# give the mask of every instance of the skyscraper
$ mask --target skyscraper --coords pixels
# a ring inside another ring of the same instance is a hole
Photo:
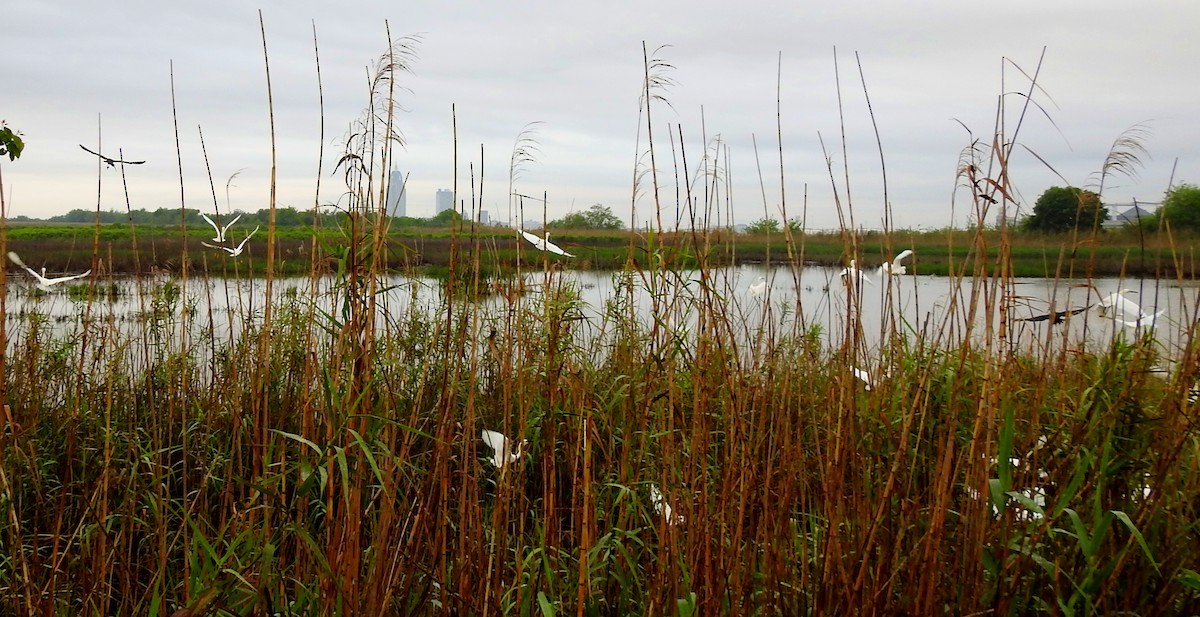
[[[453,191],[446,189],[438,189],[436,193],[436,214],[439,214],[444,211],[454,208],[453,197]]]
[[[386,202],[386,211],[389,216],[398,217],[406,216],[406,200],[407,192],[405,189],[405,179],[402,173],[397,170],[393,170],[390,174]]]

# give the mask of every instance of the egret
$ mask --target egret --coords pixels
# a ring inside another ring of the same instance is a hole
[[[522,439],[515,449],[511,448],[509,439],[503,434],[499,432],[484,429],[481,432],[481,437],[485,444],[489,446],[493,451],[492,461],[494,466],[499,469],[504,467],[510,463],[514,463],[519,460],[522,455],[522,450],[527,444],[527,440]]]
[[[1115,316],[1112,317],[1113,321],[1135,330],[1139,328],[1149,328],[1154,327],[1156,319],[1164,313],[1165,309],[1150,315],[1143,314],[1132,320],[1121,319]]]
[[[761,298],[766,294],[767,284],[766,277],[760,276],[757,283],[750,286],[748,290],[750,295],[754,298]]]
[[[914,253],[911,249],[906,249],[895,256],[891,262],[883,262],[880,267],[881,274],[902,275],[907,273],[906,267],[900,263]]]
[[[208,215],[201,213],[201,217],[211,226],[215,229],[216,236],[211,240],[216,243],[222,243],[226,242],[226,233],[231,226],[243,215],[240,213],[231,221],[223,227],[219,227]]]
[[[53,278],[47,278],[45,275],[45,267],[40,274],[25,264],[15,252],[9,251],[8,256],[13,263],[27,271],[36,278],[38,287],[42,290],[48,292],[52,290],[52,286],[68,281],[86,277],[91,274],[91,269],[80,274]]]
[[[855,377],[862,381],[865,385],[865,391],[871,391],[872,387],[871,377],[867,371],[856,366],[852,366],[851,369]]]
[[[542,238],[522,230],[518,230],[522,236],[539,250],[543,251],[547,251],[568,257],[575,257],[555,244],[549,241],[549,231],[544,232],[546,237]]]
[[[667,502],[656,484],[651,483],[649,491],[651,503],[657,514],[665,518],[666,522],[670,525],[674,525],[682,523],[684,519],[682,515],[674,513],[672,507]]]
[[[254,230],[242,240],[242,242],[235,248],[210,244],[206,242],[202,242],[203,245],[207,247],[226,251],[230,257],[238,257],[243,251],[243,249],[248,240],[260,229],[257,225]]]
[[[856,267],[856,260],[852,259],[849,264],[849,266],[840,271],[839,275],[844,282],[848,281],[850,277],[857,277],[858,280],[871,284],[874,283]]]
[[[1127,298],[1126,295],[1131,293],[1136,294],[1136,291],[1129,289],[1122,289],[1102,298],[1098,304],[1100,312],[1102,316],[1114,317],[1121,316],[1128,318],[1141,319],[1148,316],[1137,303]]]

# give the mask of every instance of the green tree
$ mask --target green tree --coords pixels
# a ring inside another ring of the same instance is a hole
[[[1167,192],[1157,216],[1173,229],[1181,229],[1200,230],[1200,187],[1190,184],[1181,184]]]
[[[8,156],[11,161],[16,160],[21,154],[24,148],[24,143],[20,136],[20,133],[13,130],[0,121],[0,156]]]
[[[1099,194],[1074,187],[1051,187],[1044,192],[1035,203],[1032,215],[1023,222],[1022,227],[1029,231],[1054,232],[1064,232],[1072,229],[1089,230],[1098,226],[1107,219],[1107,208],[1102,204]]]
[[[572,213],[548,223],[546,228],[569,229],[599,229],[618,230],[624,228],[624,222],[614,214],[610,208],[601,204],[594,204],[586,211]]]
[[[754,235],[780,232],[781,228],[779,221],[773,218],[765,217],[746,226],[745,233]]]

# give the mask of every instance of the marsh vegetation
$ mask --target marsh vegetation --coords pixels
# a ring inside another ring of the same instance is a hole
[[[861,320],[861,284],[829,290],[845,300],[831,326],[799,318],[757,329],[747,298],[715,275],[738,245],[715,243],[699,222],[620,235],[612,296],[588,317],[580,294],[562,271],[579,263],[521,248],[509,266],[500,249],[465,224],[451,227],[437,301],[393,304],[395,275],[424,278],[416,263],[392,262],[389,231],[370,181],[389,166],[392,106],[378,95],[362,122],[381,138],[347,143],[344,177],[353,199],[339,228],[310,234],[294,257],[271,221],[239,258],[180,246],[186,262],[208,266],[149,273],[144,237],[130,254],[142,319],[130,330],[111,320],[98,278],[73,293],[74,317],[63,331],[34,309],[3,322],[0,453],[0,604],[6,614],[164,615],[655,614],[1194,614],[1200,606],[1200,407],[1188,397],[1197,378],[1196,305],[1178,309],[1178,335],[1165,345],[1148,328],[1120,329],[1100,345],[1075,346],[1054,326],[1039,329],[1041,347],[1015,346],[1015,257],[1023,246],[1006,231],[959,231],[936,251],[915,245],[906,233],[841,234],[837,261],[916,247],[915,269],[960,249],[973,256],[946,269],[953,319],[914,323],[884,302],[877,319]],[[257,279],[258,301],[237,309],[241,329],[214,330],[219,317],[189,301],[189,279],[222,294],[218,275]],[[1102,256],[1094,237],[1076,236],[1070,250],[1039,255],[1059,275],[1087,283]],[[1002,199],[1008,138],[967,148],[962,172],[969,186],[991,165],[995,199]],[[300,261],[332,301],[276,290],[282,262]],[[801,278],[812,246],[786,232],[765,258]],[[382,95],[413,56],[409,39],[382,56],[373,86]],[[643,101],[647,135],[665,64],[648,54]],[[725,198],[683,195],[685,210],[704,213]],[[90,263],[117,261],[92,227]],[[502,456],[484,443],[484,431],[497,431],[515,444]],[[529,272],[544,282],[535,293],[519,286]],[[658,183],[653,164],[638,182]],[[985,221],[990,201],[973,199]],[[840,332],[832,345],[821,328]]]

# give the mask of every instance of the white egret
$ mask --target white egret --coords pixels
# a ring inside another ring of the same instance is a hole
[[[555,244],[549,241],[549,231],[544,232],[546,237],[542,238],[522,230],[518,230],[522,236],[539,250],[543,251],[547,251],[568,257],[575,257]]]
[[[52,290],[52,286],[68,281],[86,277],[91,274],[91,269],[80,274],[53,278],[47,278],[45,275],[45,267],[40,274],[25,264],[15,252],[9,251],[8,256],[13,263],[29,272],[38,281],[37,286],[42,290],[48,292]]]
[[[907,270],[905,266],[900,263],[904,260],[914,254],[911,249],[906,249],[895,256],[891,262],[883,262],[880,267],[881,274],[902,275],[906,274]]]
[[[202,242],[203,245],[207,247],[226,251],[230,257],[238,257],[243,251],[243,249],[248,240],[260,229],[257,225],[254,230],[242,240],[242,242],[235,248],[210,244],[206,242]]]
[[[510,463],[514,463],[519,460],[522,455],[522,450],[527,444],[527,440],[522,439],[520,443],[516,446],[515,451],[510,445],[510,441],[506,436],[499,432],[484,429],[481,432],[481,438],[493,451],[492,461],[494,466],[501,469]]]
[[[839,275],[844,282],[848,280],[851,277],[856,277],[861,281],[871,284],[874,283],[856,267],[856,260],[852,259],[849,264],[849,266],[840,271]]]
[[[1131,326],[1136,325],[1145,320],[1151,320],[1147,325],[1153,325],[1153,319],[1162,314],[1166,310],[1161,310],[1152,315],[1145,313],[1139,304],[1126,297],[1130,293],[1136,294],[1136,291],[1129,289],[1122,289],[1102,298],[1098,304],[1101,315],[1112,318]]]
[[[219,227],[208,215],[201,213],[201,217],[212,227],[217,235],[211,240],[216,243],[222,243],[226,242],[226,234],[229,228],[240,219],[242,215],[240,212],[236,217],[223,227]]]
[[[753,284],[748,289],[749,294],[754,298],[761,298],[765,295],[767,287],[767,282],[766,277],[760,276],[757,283]]]
[[[651,483],[649,488],[651,503],[658,515],[663,516],[669,525],[681,524],[684,520],[682,515],[674,513],[672,507],[667,502],[656,484]]]
[[[862,381],[865,385],[865,391],[871,391],[872,387],[871,379],[869,373],[865,370],[852,365],[851,369],[855,377]]]
[[[1150,328],[1154,326],[1156,319],[1164,313],[1165,309],[1150,315],[1142,315],[1133,320],[1129,320],[1121,319],[1115,316],[1112,317],[1113,321],[1121,324],[1132,329],[1145,328]]]

